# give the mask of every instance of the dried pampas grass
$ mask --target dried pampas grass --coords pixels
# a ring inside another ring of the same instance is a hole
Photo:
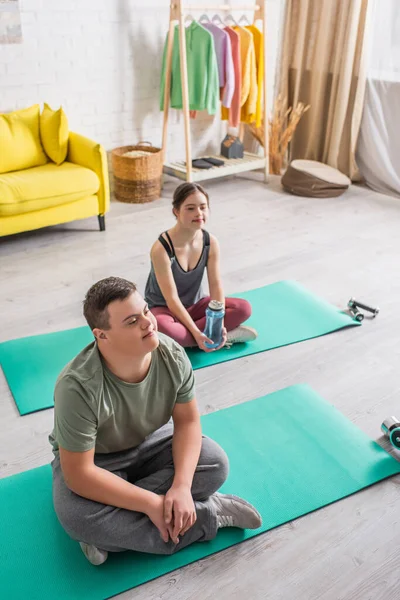
[[[298,124],[302,116],[309,110],[310,106],[299,102],[294,109],[291,107],[286,110],[287,103],[287,99],[282,100],[280,94],[276,99],[274,105],[274,109],[272,117],[269,121],[269,171],[273,174],[281,174],[284,161],[288,146],[292,138]],[[263,124],[258,128],[254,122],[249,125],[250,131],[254,138],[264,147],[264,133]]]

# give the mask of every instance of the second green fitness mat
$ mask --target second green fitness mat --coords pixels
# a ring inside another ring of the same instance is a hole
[[[283,281],[235,295],[249,300],[252,306],[253,314],[246,324],[257,329],[258,337],[254,342],[243,344],[236,344],[229,349],[223,348],[217,352],[205,353],[199,350],[189,348],[188,353],[194,369],[198,369],[231,360],[324,335],[340,329],[360,325],[347,314],[314,295],[299,284],[292,281]],[[64,366],[88,344],[94,340],[89,328],[86,326],[68,330],[12,340],[0,344],[0,363],[16,404],[21,415],[52,407],[55,381]]]

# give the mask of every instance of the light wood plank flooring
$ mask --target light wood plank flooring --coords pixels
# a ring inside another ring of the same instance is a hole
[[[381,307],[379,318],[354,329],[201,370],[196,372],[199,404],[203,413],[231,406],[295,383],[306,382],[370,436],[382,442],[379,425],[386,416],[400,414],[400,330],[399,319],[400,291],[399,263],[400,251],[400,201],[374,193],[364,187],[354,187],[339,199],[304,199],[284,194],[276,177],[265,187],[257,174],[206,183],[211,196],[211,220],[208,228],[218,236],[222,249],[222,271],[226,293],[236,292],[283,279],[295,279],[329,301],[343,308],[351,295]],[[400,477],[396,477],[319,511],[119,596],[123,600],[398,600],[400,596],[399,570],[400,564]],[[141,206],[113,203],[107,218],[107,232],[98,232],[96,218],[0,240],[0,341],[23,336],[79,326],[84,323],[80,307],[85,292],[94,281],[112,274],[134,279],[143,291],[149,265],[148,249],[161,231],[172,224],[171,195],[177,181],[167,180],[163,199]],[[2,374],[0,372],[0,477],[47,463],[52,458],[47,436],[52,427],[52,409],[20,418]]]

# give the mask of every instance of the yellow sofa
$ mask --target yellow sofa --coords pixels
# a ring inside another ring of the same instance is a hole
[[[0,173],[0,237],[8,235],[94,216],[98,216],[100,230],[105,231],[105,214],[109,208],[109,185],[106,153],[102,146],[81,135],[70,132],[68,138],[68,148],[66,160],[58,165],[51,161],[46,157],[39,166]],[[4,148],[4,142],[1,142],[0,153]]]

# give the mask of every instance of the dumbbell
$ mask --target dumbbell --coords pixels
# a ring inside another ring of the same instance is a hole
[[[358,309],[356,306],[352,306],[348,305],[349,309],[349,312],[353,318],[355,318],[358,322],[362,322],[364,318],[364,314],[358,311]]]
[[[355,310],[358,314],[359,313],[358,309],[361,308],[361,309],[366,311],[372,313],[373,317],[373,318],[377,316],[379,312],[379,308],[378,307],[374,308],[360,302],[354,298],[353,297],[348,301],[348,306],[351,311]],[[361,319],[356,319],[359,320],[363,320]]]
[[[381,429],[386,437],[388,437],[391,443],[395,448],[400,449],[400,422],[396,417],[392,416],[384,420],[381,426]]]

